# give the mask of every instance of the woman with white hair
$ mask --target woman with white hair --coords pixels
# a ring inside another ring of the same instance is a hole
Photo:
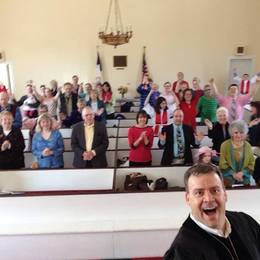
[[[250,185],[252,177],[251,177],[254,169],[254,165],[255,161],[251,145],[246,141],[246,137],[248,132],[248,127],[245,121],[241,120],[237,120],[230,123],[229,131],[231,138],[227,140],[221,145],[220,154],[220,158],[219,167],[223,174],[225,185],[230,187],[234,184],[239,184]]]
[[[204,121],[208,128],[208,137],[212,139],[213,145],[212,149],[215,150],[218,154],[220,151],[220,147],[222,143],[226,140],[230,138],[229,132],[228,130],[229,126],[228,119],[228,110],[224,107],[219,107],[216,112],[217,120],[217,122],[213,123],[210,120],[206,119]]]

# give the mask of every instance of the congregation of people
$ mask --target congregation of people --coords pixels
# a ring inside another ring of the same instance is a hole
[[[234,75],[234,82],[228,87],[227,94],[220,93],[215,80],[211,79],[202,87],[198,77],[194,77],[191,84],[186,80],[182,72],[177,73],[177,80],[172,83],[165,81],[161,90],[148,75],[144,75],[143,82],[135,89],[139,95],[139,110],[136,114],[136,124],[129,128],[128,132],[129,152],[129,167],[146,167],[152,165],[152,147],[156,136],[158,140],[158,148],[163,150],[161,166],[191,165],[197,162],[202,162],[212,164],[219,168],[223,174],[225,185],[229,187],[236,185],[260,185],[260,160],[259,156],[260,142],[260,101],[252,101],[252,98],[258,90],[260,85],[260,73],[250,79],[248,74],[244,74],[241,79],[235,70]],[[38,90],[33,81],[28,81],[25,87],[24,94],[20,99],[16,99],[14,94],[2,86],[0,90],[0,169],[21,169],[25,167],[24,160],[24,152],[25,144],[21,129],[30,129],[30,147],[35,159],[35,168],[63,168],[64,142],[59,128],[72,128],[71,147],[74,153],[73,166],[77,168],[102,168],[107,167],[106,153],[109,142],[106,126],[106,121],[115,118],[114,96],[109,82],[90,84],[79,83],[79,77],[74,75],[71,82],[65,82],[61,88],[56,80],[52,80],[48,85],[41,85]],[[208,136],[212,141],[212,148],[202,144],[205,134],[198,130],[198,126],[205,126],[208,130]],[[244,107],[250,103],[251,115],[249,122],[244,121]],[[196,159],[192,152],[193,148],[198,150]]]

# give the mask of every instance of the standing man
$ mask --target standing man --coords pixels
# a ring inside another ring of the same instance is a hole
[[[79,77],[77,75],[73,75],[72,78],[73,93],[78,94],[78,90],[80,85],[79,82]]]
[[[71,146],[74,153],[73,167],[78,168],[103,168],[107,167],[106,152],[109,142],[108,140],[106,126],[102,122],[98,122],[94,120],[95,115],[90,107],[85,107],[82,111],[83,122],[80,122],[75,125],[72,130],[71,142]]]
[[[260,259],[260,226],[253,218],[246,214],[241,212],[236,212],[226,211],[225,207],[227,199],[227,195],[224,187],[222,174],[214,166],[206,164],[196,164],[185,172],[184,180],[186,192],[186,201],[191,209],[190,215],[183,224],[170,248],[165,254],[164,259],[169,260],[207,260],[256,260]]]
[[[162,166],[181,164],[192,164],[193,162],[191,146],[196,147],[195,138],[193,130],[191,127],[183,124],[184,115],[182,109],[176,109],[173,113],[173,123],[162,128],[162,132],[159,136],[159,140],[158,144],[159,148],[164,148],[164,150],[161,162]],[[202,140],[201,133],[197,138],[198,141]]]
[[[238,74],[236,69],[234,69],[233,74],[233,79],[237,85],[238,84],[240,87],[240,91],[239,89],[240,94],[245,95],[250,93],[250,85],[255,84],[257,77],[260,76],[260,74],[259,72],[250,79],[250,78],[249,74],[245,73],[241,76],[243,77],[241,79]]]
[[[222,95],[218,92],[218,89],[213,79],[210,80],[210,83],[216,95],[219,105],[227,108],[229,112],[229,116],[228,120],[229,124],[235,120],[243,120],[244,112],[244,106],[249,103],[259,87],[260,83],[260,78],[257,78],[254,86],[252,86],[250,92],[247,94],[243,95],[239,93],[239,86],[236,84],[231,84],[228,88],[228,93],[226,96]]]
[[[61,115],[60,116],[64,118],[65,117],[69,116],[73,111],[77,110],[77,103],[78,95],[75,93],[73,93],[73,87],[71,83],[70,82],[66,82],[63,86],[63,91],[65,92],[61,94],[60,97],[60,111]]]

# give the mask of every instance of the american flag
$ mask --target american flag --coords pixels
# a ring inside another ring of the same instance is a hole
[[[142,75],[141,82],[143,82],[145,76],[149,77],[147,76],[149,76],[148,68],[146,60],[145,49],[147,47],[144,47],[143,50],[143,54],[142,69]]]
[[[102,66],[99,54],[99,52],[97,52],[97,56],[96,69],[96,80],[97,84],[98,82],[102,82]]]

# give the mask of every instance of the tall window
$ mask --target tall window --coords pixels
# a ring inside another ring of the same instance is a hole
[[[11,69],[10,64],[6,63],[0,63],[0,82],[2,82],[6,87],[7,88],[11,90],[13,92],[14,88],[13,90],[13,82],[11,73]]]

